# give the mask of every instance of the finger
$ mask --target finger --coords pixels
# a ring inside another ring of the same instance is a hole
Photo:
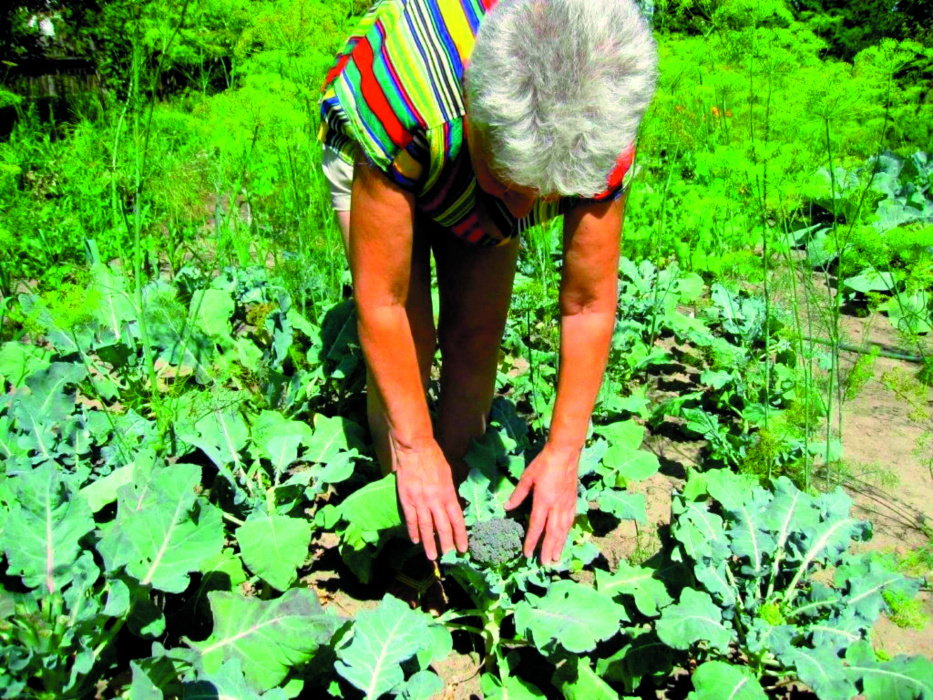
[[[441,548],[441,552],[445,554],[454,548],[452,528],[445,506],[439,504],[432,509],[432,513],[435,529],[437,533]]]
[[[529,476],[529,472],[526,471],[521,478],[512,494],[505,504],[505,509],[510,510],[516,507],[523,502],[528,495],[531,489],[534,480]]]
[[[552,564],[558,562],[565,543],[569,529],[569,525],[566,518],[562,515],[556,515],[553,512],[548,519],[547,527],[541,551],[542,564]]]
[[[410,540],[415,544],[419,544],[420,540],[418,526],[418,518],[416,509],[412,506],[408,505],[403,502],[402,507]]]
[[[535,550],[545,525],[547,514],[545,509],[535,504],[532,509],[524,547],[524,554],[527,558],[533,556]]]
[[[543,539],[540,556],[542,564],[547,565],[552,564],[552,553],[556,536],[555,531],[557,527],[556,520],[552,513],[548,520]]]
[[[454,501],[447,505],[447,513],[453,528],[453,534],[457,549],[461,553],[465,553],[468,548],[468,537],[463,514],[458,502]]]
[[[552,553],[552,561],[555,563],[560,561],[562,557],[562,552],[566,545],[575,516],[573,512],[569,512],[560,518],[561,523]]]
[[[426,556],[430,560],[434,561],[437,557],[437,552],[431,514],[429,508],[418,508],[418,524],[422,542]]]

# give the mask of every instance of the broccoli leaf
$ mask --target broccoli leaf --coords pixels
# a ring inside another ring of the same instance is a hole
[[[204,499],[199,499],[195,490],[200,487],[201,468],[192,464],[176,464],[167,467],[156,465],[147,470],[137,469],[135,482],[120,488],[116,523],[99,543],[98,549],[103,556],[109,573],[125,566],[127,572],[145,586],[150,585],[160,590],[175,593],[183,592],[189,584],[189,574],[199,570],[203,562],[222,550],[223,534],[220,510]]]
[[[531,683],[515,676],[506,676],[502,679],[492,674],[484,674],[481,678],[481,690],[486,700],[542,700],[546,697],[542,691]]]
[[[847,673],[842,660],[830,649],[823,647],[818,649],[792,648],[779,655],[780,661],[790,668],[795,668],[801,680],[811,687],[821,700],[848,700],[858,693],[847,677]]]
[[[236,531],[236,537],[239,544],[243,561],[248,568],[278,590],[285,590],[297,579],[296,570],[307,557],[312,529],[308,520],[281,515],[252,514]]]
[[[601,678],[594,671],[586,657],[572,656],[563,663],[552,676],[552,684],[561,691],[565,700],[618,700],[618,694]]]
[[[597,590],[615,599],[622,595],[632,595],[639,611],[645,616],[652,617],[659,615],[659,610],[673,602],[661,580],[655,578],[655,571],[649,568],[632,566],[623,560],[619,562],[617,570],[613,575],[601,570],[596,570],[596,586]]]
[[[712,648],[724,653],[733,637],[733,632],[723,624],[721,612],[707,593],[685,588],[681,594],[680,602],[663,609],[657,625],[657,633],[660,639],[675,649],[687,649],[693,644],[700,641],[708,641]]]
[[[933,662],[923,657],[909,657],[899,655],[888,661],[878,662],[869,642],[862,641],[851,646],[846,652],[847,670],[851,679],[861,681],[863,685],[863,694],[871,700],[911,700],[933,697]]]
[[[324,613],[313,590],[301,588],[287,590],[282,597],[269,601],[247,598],[229,592],[211,591],[208,596],[214,620],[214,631],[207,640],[190,644],[198,651],[203,669],[209,674],[218,672],[226,660],[239,658],[249,684],[254,690],[262,692],[278,685],[288,674],[289,668],[312,658],[319,646],[327,643],[334,634],[338,622],[335,617]]]
[[[538,648],[547,648],[553,640],[572,653],[581,653],[594,649],[598,642],[607,640],[619,631],[621,621],[628,620],[623,607],[609,597],[583,584],[565,580],[554,583],[543,598],[528,593],[527,598],[515,607],[515,627],[523,634],[530,634]]]
[[[647,524],[646,496],[641,493],[634,493],[621,489],[596,486],[589,490],[586,495],[587,500],[595,502],[600,510],[611,514],[620,520],[633,520],[642,524]]]
[[[729,544],[724,531],[722,517],[710,512],[707,504],[684,500],[677,497],[672,504],[672,513],[675,518],[676,524],[673,534],[683,545],[686,553],[693,561],[701,562],[709,558],[715,562],[724,561],[730,555]]]
[[[653,631],[635,633],[631,642],[610,657],[597,661],[597,673],[606,680],[613,683],[621,683],[627,692],[633,693],[640,684],[643,678],[650,675],[661,678],[669,677],[673,669],[673,660],[674,654],[670,647],[659,640]]]
[[[699,666],[693,676],[694,691],[688,695],[688,700],[721,700],[726,697],[732,700],[766,700],[766,694],[749,669],[719,661],[710,661]]]
[[[412,610],[401,601],[387,594],[376,609],[359,613],[353,626],[353,635],[349,644],[337,650],[338,661],[335,667],[340,675],[363,692],[367,699],[376,699],[387,693],[400,691],[405,679],[401,664],[414,656],[433,643],[426,614]]]
[[[41,586],[50,594],[58,591],[72,580],[74,573],[72,568],[81,551],[80,540],[95,528],[91,510],[84,498],[73,492],[62,479],[58,468],[49,461],[42,466],[13,478],[12,483],[15,497],[5,521],[0,544],[8,557],[10,573],[21,576],[25,585],[31,588]]]
[[[314,430],[308,443],[307,450],[303,455],[303,459],[312,462],[327,463],[335,459],[340,451],[347,451],[354,448],[363,449],[364,445],[362,428],[354,422],[342,417],[329,417],[318,414],[314,419]]]

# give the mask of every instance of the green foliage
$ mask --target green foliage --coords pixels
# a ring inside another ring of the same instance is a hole
[[[922,630],[929,625],[930,617],[922,612],[922,601],[915,598],[911,598],[902,591],[892,590],[885,590],[883,594],[884,600],[890,610],[889,617],[894,624],[902,628],[910,628],[918,630]]]
[[[0,408],[0,441],[4,456],[0,477],[0,548],[6,580],[0,590],[0,698],[82,697],[117,660],[116,650],[132,640],[195,638],[190,653],[178,647],[168,656],[134,658],[134,686],[179,694],[209,683],[254,694],[275,688],[331,642],[339,622],[323,612],[312,591],[293,588],[307,560],[318,496],[352,477],[364,446],[354,422],[309,413],[310,398],[322,399],[329,381],[318,332],[259,269],[232,270],[208,279],[189,269],[172,283],[159,280],[144,286],[141,296],[154,304],[142,315],[123,275],[99,264],[87,279],[82,305],[78,286],[62,300],[23,294],[20,301],[36,335],[48,349],[9,341],[0,350],[0,366],[7,392]],[[280,590],[278,598],[245,597],[242,585]],[[297,349],[302,338],[305,368],[290,367],[288,350]],[[164,393],[162,406],[152,403],[146,384],[153,379]],[[145,368],[147,351],[158,360],[153,375]],[[261,318],[249,310],[261,304],[265,309]]]
[[[724,472],[721,479],[704,483],[712,501],[675,497],[672,534],[681,546],[675,555],[690,568],[694,584],[682,590],[678,604],[662,608],[656,631],[662,642],[675,649],[694,649],[699,644],[716,659],[728,660],[731,644],[736,643],[752,674],[748,678],[758,678],[777,667],[785,674],[795,674],[823,697],[850,697],[860,690],[870,696],[876,678],[873,654],[862,668],[846,662],[856,642],[867,637],[880,611],[888,609],[888,600],[911,600],[920,584],[886,568],[868,554],[858,558],[849,552],[850,543],[870,537],[870,527],[849,517],[851,501],[841,490],[815,498],[798,490],[784,477],[777,479],[772,490],[756,487],[750,490],[740,477]],[[916,684],[922,687],[933,668],[924,658],[909,662],[886,662],[885,670],[911,669],[891,684],[902,692]],[[833,571],[832,584],[818,573]],[[735,673],[718,666],[716,673]]]
[[[213,634],[205,640],[192,645],[197,654],[198,663],[206,673],[216,673],[224,663],[236,658],[243,664],[244,674],[250,688],[255,692],[263,692],[279,685],[286,677],[291,667],[312,659],[318,647],[329,642],[339,624],[336,618],[323,612],[315,594],[307,589],[291,589],[281,597],[271,601],[249,599],[237,594],[221,591],[208,592],[208,596],[214,620]]]
[[[427,698],[442,690],[434,665],[451,653],[451,629],[477,634],[486,654],[480,689],[491,698],[654,696],[676,667],[693,668],[691,698],[762,697],[762,680],[807,682],[821,697],[912,697],[931,692],[929,661],[873,654],[867,632],[882,610],[898,625],[921,625],[915,581],[847,548],[866,533],[842,495],[798,491],[781,473],[806,484],[819,458],[847,473],[832,429],[817,439],[837,400],[851,398],[872,372],[870,354],[842,377],[834,355],[804,343],[802,317],[776,309],[775,264],[836,286],[848,306],[881,311],[911,340],[930,331],[933,277],[928,80],[932,60],[921,3],[901,2],[887,14],[871,3],[674,0],[653,3],[662,61],[660,90],[640,133],[637,183],[629,197],[617,319],[609,365],[580,464],[576,518],[561,563],[547,570],[532,559],[480,562],[475,534],[505,516],[504,504],[542,439],[553,409],[559,347],[561,222],[527,232],[515,284],[514,312],[507,328],[489,429],[465,458],[471,472],[460,488],[473,556],[448,555],[442,566],[474,602],[433,620],[389,596],[354,620],[337,619],[305,585],[321,530],[335,531],[343,561],[364,585],[374,585],[374,559],[393,536],[404,536],[393,475],[375,481],[362,421],[363,361],[343,253],[319,169],[316,92],[337,45],[367,2],[206,0],[72,2],[53,11],[23,0],[0,12],[0,55],[17,63],[51,50],[95,56],[100,92],[73,100],[68,121],[51,120],[11,82],[0,88],[0,104],[17,122],[0,147],[0,374],[5,387],[0,409],[0,698],[84,698],[105,678],[111,693],[136,698],[349,696]],[[638,527],[639,553],[609,570],[592,531],[599,521],[649,523],[640,483],[657,475],[663,462],[644,448],[649,430],[703,442],[700,463],[673,504],[672,545],[649,558],[640,544],[655,531]],[[890,373],[882,380],[926,416],[924,387],[905,373]],[[47,15],[58,35],[50,44],[28,20],[35,11]],[[929,576],[928,551],[900,562],[910,575]],[[521,510],[515,517],[511,546],[520,546]],[[526,680],[528,663],[554,672]]]
[[[405,697],[431,697],[443,688],[442,680],[427,667],[433,660],[442,660],[451,652],[452,640],[449,632],[425,614],[411,609],[399,600],[387,595],[376,610],[359,612],[353,627],[353,634],[347,643],[339,646],[337,672],[353,685],[362,691],[367,699],[375,699],[390,694]],[[416,662],[416,671],[407,680],[401,664],[414,658]]]
[[[515,624],[518,631],[531,638],[540,649],[546,649],[555,644],[572,655],[594,650],[599,642],[607,640],[619,631],[620,622],[627,619],[624,608],[591,587],[571,581],[560,581],[551,585],[545,596],[539,597],[531,594],[515,608]]]

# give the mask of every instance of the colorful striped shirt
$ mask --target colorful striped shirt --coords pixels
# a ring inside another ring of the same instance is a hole
[[[521,220],[515,219],[501,200],[486,193],[476,183],[464,137],[463,117],[466,113],[461,79],[484,16],[498,0],[381,0],[367,13],[340,52],[325,80],[321,105],[321,139],[338,150],[344,160],[352,164],[358,148],[370,162],[406,191],[414,193],[418,210],[465,241],[490,245],[500,244],[582,202],[603,201],[617,197],[628,186],[635,146],[631,146],[621,155],[614,171],[607,178],[607,190],[594,198],[566,197],[550,201],[538,200],[529,214]],[[478,207],[483,207],[497,230],[482,226]]]

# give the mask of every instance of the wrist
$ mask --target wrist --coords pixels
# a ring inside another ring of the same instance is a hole
[[[394,431],[390,429],[388,433],[388,439],[393,450],[399,453],[405,453],[416,452],[436,447],[436,442],[432,433],[403,433]]]
[[[579,441],[556,438],[549,436],[545,444],[545,449],[552,454],[565,456],[569,458],[578,458],[581,454],[584,447],[583,441]]]
[[[550,449],[568,452],[581,452],[585,446],[589,427],[589,414],[585,418],[581,415],[579,420],[568,420],[564,417],[554,415],[548,434],[546,444]]]

